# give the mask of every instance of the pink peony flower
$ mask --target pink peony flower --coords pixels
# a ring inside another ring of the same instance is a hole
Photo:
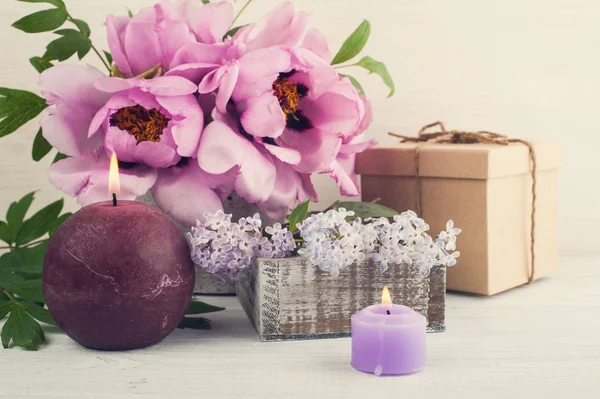
[[[97,81],[95,87],[101,91],[112,95],[106,103],[96,114],[89,127],[90,137],[99,129],[105,132],[105,147],[110,152],[115,152],[121,162],[140,163],[156,168],[165,168],[176,164],[184,157],[192,157],[196,155],[204,120],[202,110],[195,96],[196,85],[184,78],[172,76],[173,77],[160,77],[149,80],[139,79],[102,78]]]
[[[108,16],[106,20],[109,47],[115,64],[124,77],[135,77],[159,65],[164,71],[170,70],[172,62],[178,51],[187,43],[205,43],[209,44],[221,42],[233,19],[233,6],[227,1],[208,4],[195,0],[180,0],[175,3],[164,1],[151,8],[145,8],[131,18],[123,16]]]
[[[67,64],[60,64],[41,73],[38,83],[48,104],[55,106],[48,108],[48,114],[41,121],[42,131],[44,136],[52,146],[60,152],[69,156],[78,156],[103,145],[104,137],[96,131],[87,134],[92,120],[99,109],[103,107],[110,97],[109,94],[96,89],[95,82],[105,76],[100,71],[93,67]]]
[[[283,154],[277,158],[294,165],[297,171],[304,173],[322,172],[328,168],[335,159],[344,139],[354,135],[364,115],[364,105],[357,92],[347,78],[341,78],[331,66],[311,51],[300,48],[293,49],[277,46],[251,52],[206,75],[199,88],[199,93],[212,93],[218,86],[217,109],[221,114],[232,99],[244,133],[259,138],[261,143],[270,144]],[[225,78],[236,76],[234,83]]]

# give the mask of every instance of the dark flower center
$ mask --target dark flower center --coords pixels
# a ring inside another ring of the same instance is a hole
[[[304,84],[293,82],[289,78],[297,72],[293,70],[289,72],[280,74],[278,78],[273,84],[273,95],[277,98],[286,119],[286,124],[288,128],[300,131],[310,129],[312,126],[310,122],[302,113],[298,108],[301,102],[302,98],[308,94],[308,89]]]
[[[121,108],[110,117],[110,125],[118,127],[119,129],[127,132],[135,137],[138,144],[145,141],[160,142],[162,133],[168,125],[170,119],[154,108],[149,110],[139,105],[129,107]]]

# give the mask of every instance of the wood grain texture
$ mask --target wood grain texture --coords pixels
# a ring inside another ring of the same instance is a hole
[[[353,265],[342,271],[338,277],[333,277],[308,263],[305,259],[299,257],[282,259],[258,259],[256,266],[250,273],[247,280],[237,285],[237,293],[241,303],[262,341],[343,337],[350,335],[350,316],[360,310],[381,300],[381,290],[385,284],[389,287],[392,294],[393,303],[408,306],[428,318],[428,332],[445,331],[445,310],[446,268],[441,266],[434,267],[430,271],[414,266],[405,265],[390,267],[385,273],[381,273],[379,266],[370,261]]]
[[[208,315],[213,321],[212,331],[177,330],[158,345],[147,349],[128,352],[101,352],[83,349],[59,332],[48,332],[49,344],[37,352],[29,352],[18,349],[0,350],[1,398],[14,399],[105,399],[141,398],[158,399],[172,398],[243,399],[422,399],[440,398],[457,399],[533,399],[598,398],[600,391],[600,289],[600,258],[571,258],[562,258],[558,273],[554,276],[492,297],[451,294],[447,296],[447,331],[442,334],[427,334],[427,366],[423,372],[412,376],[396,378],[381,378],[357,372],[350,367],[350,338],[272,343],[261,343],[236,298],[208,297],[202,300],[226,307],[226,311]]]

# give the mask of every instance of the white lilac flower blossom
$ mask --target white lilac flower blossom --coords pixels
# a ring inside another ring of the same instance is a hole
[[[456,236],[460,234],[462,230],[454,227],[454,222],[451,220],[449,220],[446,225],[446,231],[440,233],[439,238],[441,240],[446,241],[445,250],[456,250]]]
[[[355,212],[341,208],[310,216],[297,226],[300,237],[298,248],[293,234],[279,223],[262,229],[262,222],[259,215],[240,219],[237,223],[231,221],[231,216],[219,211],[213,214],[206,214],[204,223],[198,222],[187,235],[191,245],[192,259],[199,268],[207,271],[218,280],[231,283],[243,280],[245,273],[254,263],[257,257],[270,258],[288,257],[297,249],[297,254],[304,257],[312,264],[336,277],[343,269],[370,259],[384,272],[390,267],[400,265],[415,265],[425,271],[437,265],[454,266],[460,252],[447,252],[456,249],[456,236],[461,232],[450,219],[444,230],[435,239],[428,235],[429,225],[410,210],[390,219],[384,218],[352,219]]]
[[[224,283],[234,283],[243,280],[246,272],[253,264],[257,256],[273,258],[289,256],[295,247],[293,237],[289,231],[281,226],[268,227],[267,232],[272,234],[272,238],[263,237],[261,230],[262,222],[258,213],[251,217],[241,218],[237,223],[231,222],[232,215],[225,214],[220,210],[212,214],[205,214],[205,223],[198,222],[187,235],[191,248],[191,257],[196,266],[210,273],[213,278]]]
[[[365,260],[363,233],[363,226],[360,219],[355,219],[353,223],[349,223],[345,218],[354,216],[354,212],[340,207],[338,210],[329,210],[328,212],[312,215],[306,219],[299,225],[300,235],[304,241],[304,246],[298,250],[298,254],[305,257],[311,264],[329,272],[334,276],[339,275],[340,270],[356,262],[361,262]]]
[[[372,219],[365,225],[365,229],[369,231],[371,240],[373,229],[378,241],[373,245],[365,243],[365,247],[375,248],[370,257],[376,263],[380,265],[382,272],[386,271],[390,265],[415,265],[425,268],[430,268],[437,265],[452,266],[456,264],[456,259],[460,253],[456,252],[449,254],[447,250],[456,249],[456,235],[460,234],[461,230],[454,227],[454,223],[450,221],[446,225],[447,231],[441,233],[435,240],[426,233],[430,227],[412,211],[408,211],[393,217],[393,223],[386,218]]]

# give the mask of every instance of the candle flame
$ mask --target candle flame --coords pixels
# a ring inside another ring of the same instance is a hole
[[[113,152],[110,163],[109,180],[108,188],[109,196],[113,194],[120,195],[120,190],[119,173],[118,160],[116,155],[117,154]]]
[[[391,308],[392,300],[391,301],[391,296],[389,290],[387,286],[384,286],[382,293],[382,299],[381,301],[382,305],[386,308]]]

